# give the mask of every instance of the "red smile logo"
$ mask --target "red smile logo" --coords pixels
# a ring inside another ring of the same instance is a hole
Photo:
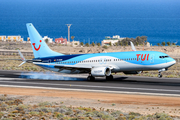
[[[41,45],[40,44],[38,48],[35,47],[35,43],[32,43],[32,45],[33,45],[35,50],[38,51],[40,49]],[[39,41],[42,42],[42,40]]]

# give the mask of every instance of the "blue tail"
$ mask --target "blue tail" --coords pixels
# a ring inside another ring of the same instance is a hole
[[[52,56],[56,56],[63,55],[63,54],[53,51],[49,48],[38,32],[35,28],[32,23],[28,23],[26,24],[27,28],[31,43],[34,55],[35,58],[39,58]]]

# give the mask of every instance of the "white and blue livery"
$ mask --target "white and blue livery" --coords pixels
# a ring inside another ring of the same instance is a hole
[[[164,53],[155,51],[136,51],[136,50],[133,44],[131,43],[133,51],[127,52],[119,52],[103,53],[85,54],[81,54],[65,55],[51,50],[47,45],[33,25],[32,23],[27,23],[27,28],[29,35],[34,55],[34,60],[33,58],[32,63],[45,69],[47,69],[53,71],[64,73],[74,74],[83,73],[89,73],[88,80],[95,80],[95,77],[106,77],[107,80],[112,80],[113,78],[112,73],[123,72],[126,74],[137,74],[142,72],[140,71],[156,70],[160,71],[158,77],[162,77],[161,71],[165,71],[169,69],[168,68],[175,64],[177,62],[175,60]],[[20,52],[20,54],[23,61],[21,65],[25,63],[27,61]]]

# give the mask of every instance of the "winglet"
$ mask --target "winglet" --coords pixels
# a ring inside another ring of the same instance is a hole
[[[133,43],[130,41],[131,47],[132,47],[132,51],[136,51],[136,49]]]

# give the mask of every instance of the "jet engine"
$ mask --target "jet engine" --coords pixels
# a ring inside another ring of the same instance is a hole
[[[111,74],[111,69],[107,67],[94,67],[96,68],[92,68],[91,71],[91,75],[95,77],[99,77],[110,76]]]

